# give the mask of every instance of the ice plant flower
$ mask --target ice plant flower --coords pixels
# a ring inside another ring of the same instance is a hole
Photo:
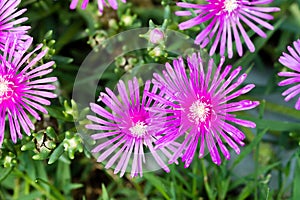
[[[111,7],[115,10],[117,10],[118,6],[118,4],[117,0],[97,0],[98,4],[98,8],[100,13],[102,14],[103,12],[104,7],[109,5]],[[77,3],[78,5],[78,0],[72,0],[71,4],[70,5],[70,9],[76,9]],[[81,5],[81,9],[86,9],[87,5],[89,2],[89,0],[83,0],[82,4]],[[122,0],[123,3],[126,3],[126,0]]]
[[[292,70],[294,70],[294,72],[279,72],[278,75],[284,77],[289,77],[285,80],[281,81],[278,85],[280,86],[284,86],[294,84],[296,84],[282,93],[283,96],[286,96],[284,101],[288,101],[293,98],[300,93],[300,84],[298,84],[300,81],[300,39],[297,39],[299,40],[293,42],[294,48],[290,46],[287,47],[289,54],[283,52],[283,55],[279,58],[279,62],[285,66]],[[300,110],[300,96],[295,105],[296,110]]]
[[[253,108],[260,104],[257,101],[243,100],[232,102],[232,100],[252,90],[255,86],[254,84],[249,84],[239,89],[237,89],[247,77],[245,73],[239,76],[239,72],[243,69],[239,67],[230,72],[232,67],[229,65],[222,70],[222,66],[225,60],[223,56],[217,70],[213,68],[215,62],[211,59],[205,63],[199,54],[194,54],[187,59],[189,73],[186,72],[185,65],[182,58],[173,61],[173,67],[167,62],[166,69],[162,75],[154,74],[153,84],[164,91],[165,95],[161,97],[149,94],[153,98],[161,101],[161,104],[169,105],[173,110],[173,123],[176,128],[161,137],[155,142],[158,148],[183,137],[180,147],[175,152],[169,162],[171,163],[181,157],[183,162],[185,162],[185,167],[188,167],[192,161],[198,145],[200,143],[199,159],[205,155],[205,147],[206,145],[213,162],[219,165],[221,163],[221,159],[218,148],[219,148],[226,159],[230,159],[230,154],[224,142],[228,144],[237,154],[241,153],[238,145],[244,145],[245,134],[233,125],[234,124],[252,128],[256,127],[255,123],[250,121],[237,118],[234,112],[248,110]],[[233,79],[237,81],[232,83]]]
[[[109,168],[114,167],[114,174],[120,173],[121,178],[126,171],[131,171],[131,176],[143,175],[144,166],[148,167],[153,165],[155,160],[159,168],[163,168],[167,173],[170,170],[163,160],[168,160],[172,155],[172,151],[176,148],[172,144],[167,147],[156,151],[153,144],[157,139],[156,134],[166,127],[167,119],[163,112],[152,112],[150,107],[158,107],[162,109],[162,105],[142,94],[142,97],[140,101],[139,82],[136,78],[128,81],[128,89],[123,81],[119,81],[117,87],[120,99],[108,88],[106,88],[106,93],[100,93],[100,100],[112,111],[110,112],[95,103],[90,104],[91,110],[99,116],[88,115],[87,118],[95,123],[86,125],[87,129],[95,130],[99,132],[91,136],[97,143],[96,147],[91,151],[94,153],[101,153],[97,160],[99,162],[106,162],[105,168]],[[150,81],[147,81],[143,90],[156,93],[157,87],[150,89]]]
[[[164,37],[165,37],[163,31],[159,30],[161,29],[156,28],[152,30],[151,29],[149,36],[149,41],[154,44],[157,44],[163,41]]]
[[[16,18],[20,16],[25,12],[26,12],[26,9],[22,9],[18,11],[17,12],[17,7],[18,7],[21,1],[22,0],[1,0],[0,3],[0,51],[3,51],[6,40],[9,34],[11,33],[19,35],[20,40],[18,44],[20,48],[23,42],[21,41],[29,38],[30,37],[26,35],[28,30],[29,28],[30,30],[30,26],[21,26],[20,24],[24,22],[29,18],[25,17],[24,17],[17,19]]]
[[[50,105],[50,101],[46,98],[54,98],[57,96],[51,91],[56,88],[52,83],[56,81],[57,77],[39,78],[44,75],[48,75],[52,71],[51,66],[55,63],[51,61],[41,65],[38,62],[43,58],[47,51],[47,49],[40,52],[31,60],[32,55],[42,48],[42,44],[38,45],[32,52],[25,54],[32,42],[32,38],[28,39],[26,47],[22,52],[15,49],[18,41],[18,38],[8,38],[5,46],[4,53],[0,55],[0,146],[2,145],[6,123],[6,117],[8,120],[8,126],[12,141],[16,144],[17,138],[22,138],[22,128],[27,135],[31,134],[30,129],[34,130],[34,125],[29,116],[31,115],[34,119],[39,120],[41,119],[37,111],[41,111],[43,113],[47,113],[47,111],[43,105]]]
[[[244,25],[249,27],[260,36],[264,38],[268,35],[257,25],[259,25],[273,31],[273,26],[266,21],[268,20],[272,20],[273,16],[267,13],[279,11],[281,9],[274,7],[262,7],[258,6],[270,3],[274,0],[258,0],[254,1],[242,0],[206,0],[208,4],[194,4],[181,2],[177,3],[178,6],[183,8],[194,9],[194,11],[177,11],[175,15],[182,16],[190,16],[195,13],[197,16],[183,23],[179,24],[179,29],[184,30],[208,21],[208,25],[196,36],[195,43],[200,45],[203,49],[211,42],[212,45],[209,52],[211,56],[215,53],[217,47],[219,44],[221,56],[225,55],[226,49],[229,58],[233,58],[233,41],[235,41],[236,50],[240,57],[243,55],[243,51],[241,39],[241,35],[251,53],[255,51],[255,46],[247,34]]]

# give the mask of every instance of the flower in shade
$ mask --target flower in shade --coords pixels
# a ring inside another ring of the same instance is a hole
[[[163,31],[159,30],[161,29],[156,28],[152,30],[151,30],[149,35],[149,39],[151,43],[156,44],[157,44],[163,41],[164,37],[165,37]]]
[[[50,105],[50,101],[46,98],[56,98],[55,94],[50,92],[56,88],[52,83],[58,79],[54,77],[42,78],[40,76],[47,75],[52,71],[51,66],[55,63],[52,61],[40,65],[39,62],[47,52],[47,49],[43,50],[31,59],[30,59],[36,52],[42,48],[42,44],[38,45],[31,53],[25,54],[32,42],[32,37],[26,41],[26,48],[21,51],[16,50],[16,45],[19,40],[15,37],[9,37],[6,42],[3,54],[0,55],[0,147],[3,141],[6,122],[6,117],[8,120],[8,128],[7,129],[10,133],[12,141],[16,144],[17,138],[22,138],[22,129],[28,136],[34,128],[34,124],[31,120],[30,116],[37,120],[40,120],[40,116],[37,111],[47,113],[47,111],[44,107],[44,105]]]
[[[175,149],[175,145],[171,144],[166,148],[155,150],[153,144],[158,139],[155,135],[163,130],[167,130],[168,123],[167,121],[168,117],[162,112],[153,112],[150,108],[155,107],[163,109],[164,106],[159,104],[154,100],[142,94],[141,101],[140,96],[138,80],[136,78],[128,81],[128,90],[122,80],[117,85],[117,87],[120,98],[117,97],[110,89],[106,88],[106,93],[101,93],[100,100],[112,111],[110,112],[95,103],[90,104],[92,111],[99,116],[94,116],[88,115],[87,118],[95,123],[86,125],[87,129],[95,130],[99,132],[91,136],[98,143],[92,151],[94,153],[101,153],[97,160],[99,162],[106,162],[105,168],[110,168],[114,165],[114,173],[120,173],[120,176],[123,176],[127,168],[131,168],[131,176],[133,177],[138,175],[142,176],[144,170],[143,165],[147,167],[152,166],[155,160],[159,168],[163,168],[168,173],[169,169],[163,160],[171,158],[172,153]],[[150,88],[150,81],[147,81],[143,90],[153,93],[157,93],[157,87]],[[146,151],[149,151],[146,156]]]
[[[228,58],[232,58],[233,54],[233,41],[235,41],[236,50],[240,57],[243,55],[242,40],[244,40],[248,48],[251,52],[255,52],[255,47],[243,26],[246,25],[252,29],[255,33],[264,38],[268,35],[257,25],[259,25],[273,31],[273,26],[266,21],[273,19],[273,16],[267,13],[279,11],[281,9],[274,7],[262,7],[258,6],[270,3],[274,0],[258,0],[254,1],[240,0],[206,0],[208,4],[194,4],[181,2],[177,3],[178,6],[183,8],[194,9],[194,11],[177,11],[175,15],[182,16],[190,16],[196,14],[197,16],[178,25],[181,30],[187,29],[208,21],[208,25],[196,36],[195,43],[200,45],[203,48],[207,46],[210,41],[212,45],[209,54],[212,55],[214,54],[218,45],[220,48],[220,53],[223,57],[227,49]]]
[[[253,122],[237,118],[234,112],[248,110],[253,108],[260,104],[257,101],[243,100],[232,102],[232,100],[252,90],[255,86],[254,84],[249,84],[239,89],[237,89],[247,77],[245,73],[239,76],[239,72],[243,69],[239,67],[230,72],[232,67],[227,65],[223,71],[222,66],[224,62],[224,56],[216,70],[213,68],[214,63],[211,58],[206,64],[202,59],[200,55],[194,54],[187,58],[189,76],[186,71],[184,62],[182,58],[173,61],[173,68],[168,62],[162,76],[156,73],[154,75],[153,84],[162,90],[165,94],[160,96],[148,94],[153,98],[160,101],[163,104],[170,106],[169,110],[173,109],[173,115],[169,115],[173,122],[174,129],[165,134],[155,142],[158,148],[183,137],[180,147],[174,153],[169,162],[171,163],[181,157],[183,162],[185,162],[185,167],[188,167],[192,161],[198,145],[200,143],[199,157],[203,157],[205,153],[205,146],[207,147],[213,162],[219,165],[221,162],[219,148],[226,159],[230,159],[230,154],[224,143],[227,143],[237,154],[241,153],[238,145],[244,145],[243,141],[246,135],[232,124],[237,124],[243,126],[253,128],[256,126]],[[233,80],[236,80],[233,84]]]
[[[98,8],[100,13],[102,14],[103,12],[104,6],[108,6],[109,3],[109,6],[113,8],[115,10],[117,10],[118,6],[118,4],[117,0],[97,0],[98,4]],[[72,0],[71,4],[70,5],[70,9],[75,9],[78,3],[78,0]],[[82,5],[81,3],[81,8],[84,9],[86,9],[87,5],[89,2],[89,0],[83,0]],[[123,3],[126,3],[126,0],[122,0]]]
[[[18,37],[20,40],[18,44],[18,47],[22,47],[23,41],[24,40],[28,39],[30,37],[27,34],[28,29],[30,29],[30,26],[20,26],[21,23],[25,22],[29,18],[25,17],[24,17],[17,19],[16,18],[23,14],[26,10],[27,9],[22,9],[18,11],[17,10],[18,5],[20,4],[21,0],[4,0],[0,1],[0,50],[3,51],[6,40],[9,34],[13,33],[19,35],[19,37]]]
[[[288,46],[288,48],[289,54],[283,52],[283,55],[279,58],[279,62],[284,65],[290,69],[296,71],[294,72],[279,72],[278,75],[284,77],[289,77],[285,80],[281,81],[278,85],[280,86],[284,86],[292,84],[296,84],[285,91],[281,95],[286,96],[284,101],[288,101],[300,93],[300,84],[297,84],[298,83],[300,82],[300,39],[299,39],[293,43],[294,47]],[[294,107],[298,110],[300,110],[300,97],[299,97]]]

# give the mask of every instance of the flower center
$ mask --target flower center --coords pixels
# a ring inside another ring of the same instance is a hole
[[[7,100],[8,99],[12,96],[13,92],[12,88],[13,84],[14,83],[10,82],[4,78],[5,77],[0,76],[0,102],[1,104],[3,100]]]
[[[229,13],[230,13],[238,7],[238,5],[237,0],[225,0],[224,5],[225,8],[223,9],[225,10]]]
[[[130,128],[129,131],[130,131],[132,135],[139,137],[144,136],[147,131],[147,126],[144,122],[140,122],[140,121],[136,123],[135,124],[135,125]]]
[[[209,117],[211,114],[211,104],[204,102],[200,101],[202,100],[198,100],[194,102],[193,103],[189,108],[190,113],[188,115],[188,119],[192,122],[197,124],[205,122]]]

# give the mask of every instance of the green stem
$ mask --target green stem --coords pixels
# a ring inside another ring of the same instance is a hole
[[[198,165],[198,160],[195,160],[194,164],[193,165],[193,176],[194,174],[193,178],[192,191],[192,192],[194,199],[198,199],[197,196],[197,175],[196,177],[197,173]]]
[[[37,190],[39,191],[47,197],[47,199],[54,200],[63,200],[64,198],[59,197],[59,198],[55,196],[54,196],[47,191],[46,189],[39,185],[26,174],[19,170],[20,169],[14,168],[14,172],[18,177],[22,178],[33,187]]]
[[[204,161],[204,159],[201,159],[202,168],[203,178],[205,188],[208,196],[210,200],[211,200],[215,199],[213,195],[210,187],[208,182],[208,178],[206,168]]]
[[[254,183],[255,187],[255,200],[259,199],[258,198],[258,186],[259,188],[258,183],[258,175],[259,165],[258,161],[259,153],[259,148],[260,144],[259,146],[260,143],[258,143],[256,147],[255,158],[255,185]]]
[[[13,199],[19,199],[20,185],[20,179],[18,178],[14,180],[16,181],[15,182],[13,195]]]

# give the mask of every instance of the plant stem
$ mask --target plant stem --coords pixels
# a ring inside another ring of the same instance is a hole
[[[196,174],[197,176],[198,161],[199,160],[195,160],[195,162],[193,164],[193,176],[194,174],[193,178],[192,193],[193,196],[195,200],[197,199],[197,178]]]
[[[57,197],[52,195],[52,194],[49,193],[46,189],[39,185],[26,174],[19,170],[20,169],[14,168],[14,172],[18,177],[22,178],[33,187],[39,191],[47,197],[47,199],[54,200],[64,200],[64,198],[62,198],[62,196]]]
[[[206,168],[204,161],[204,159],[201,159],[202,168],[203,178],[205,188],[208,196],[210,200],[211,200],[215,199],[213,195],[210,187],[208,182],[208,178]]]

